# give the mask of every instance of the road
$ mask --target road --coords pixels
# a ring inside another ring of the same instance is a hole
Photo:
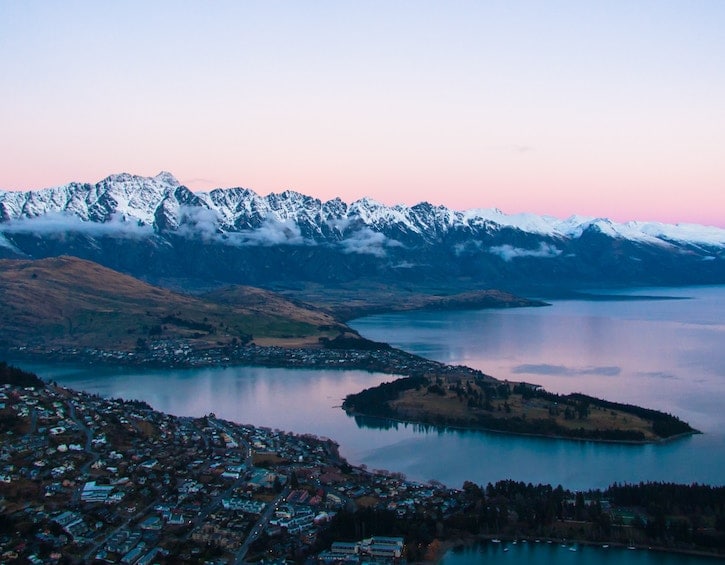
[[[244,563],[244,559],[251,545],[259,536],[266,527],[276,508],[280,501],[284,499],[290,492],[290,488],[287,486],[278,494],[276,498],[267,505],[267,507],[253,527],[242,545],[236,554],[234,561],[235,565],[240,565]]]
[[[280,501],[287,497],[290,492],[290,487],[286,486],[267,506],[251,529],[249,533],[237,552],[234,561],[235,564],[242,564],[251,545],[261,534],[267,526],[276,509]],[[253,453],[250,445],[237,431],[223,422],[216,419],[209,418],[210,424],[229,435],[233,440],[237,442],[244,451],[244,460],[247,468],[253,467]],[[236,481],[232,488],[234,488],[239,481]]]
[[[87,562],[91,562],[91,560],[96,554],[108,541],[113,536],[122,530],[127,529],[129,524],[134,520],[138,519],[145,515],[152,508],[159,504],[160,500],[155,500],[150,503],[130,516],[118,526],[104,536],[101,540],[97,542],[84,554],[83,559]]]
[[[68,400],[66,404],[70,418],[86,436],[84,451],[89,457],[88,461],[81,466],[79,470],[79,474],[84,475],[88,474],[91,466],[98,460],[100,456],[98,452],[94,451],[92,447],[93,431],[85,426],[84,422],[77,417],[75,410],[75,406],[72,401]],[[71,502],[75,505],[79,504],[81,493],[84,483],[80,485],[80,481],[73,494]]]

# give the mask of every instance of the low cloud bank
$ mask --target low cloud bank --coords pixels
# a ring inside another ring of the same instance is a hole
[[[386,248],[393,247],[400,247],[403,245],[399,242],[388,238],[382,233],[374,231],[367,227],[347,235],[340,243],[343,253],[369,254],[378,257],[384,257],[386,254]]]
[[[504,261],[509,262],[516,258],[524,257],[551,258],[561,255],[562,251],[557,248],[553,245],[541,242],[538,249],[529,249],[519,248],[506,244],[489,248],[490,253],[500,256]]]
[[[178,211],[178,226],[172,233],[190,240],[200,240],[210,243],[217,242],[224,245],[241,247],[248,246],[305,245],[317,245],[316,241],[304,237],[299,226],[292,220],[282,220],[275,218],[267,218],[256,228],[237,231],[227,231],[218,212],[210,208],[195,206],[179,206]],[[68,234],[85,234],[93,237],[112,236],[133,239],[145,239],[155,235],[154,226],[145,224],[137,220],[130,220],[120,213],[116,213],[106,222],[86,221],[70,213],[53,212],[28,219],[13,220],[0,224],[0,245],[8,247],[12,245],[1,234],[31,234],[62,239]],[[386,256],[388,248],[402,247],[402,243],[368,227],[364,227],[358,230],[349,232],[336,244],[343,253],[370,255],[381,258]],[[342,233],[348,226],[347,222],[339,222],[334,226]],[[173,210],[167,211],[173,215]]]
[[[217,212],[208,208],[188,206],[182,206],[179,210],[179,226],[176,233],[188,239],[199,238],[205,241],[212,241],[217,239],[221,232],[219,225],[219,216]]]
[[[92,236],[118,236],[131,239],[141,239],[150,237],[154,233],[152,227],[141,223],[129,221],[121,214],[114,214],[109,221],[102,223],[85,221],[74,215],[60,212],[51,212],[46,214],[29,219],[13,220],[0,224],[0,230],[9,234],[30,234],[56,237],[62,239],[69,233],[80,233]]]
[[[271,219],[267,219],[260,227],[250,230],[226,233],[223,240],[226,244],[241,246],[255,246],[296,245],[313,244],[302,236],[299,226],[291,220],[279,221]]]

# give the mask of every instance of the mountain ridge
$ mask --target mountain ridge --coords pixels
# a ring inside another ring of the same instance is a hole
[[[0,191],[0,207],[2,222],[35,218],[50,213],[69,213],[85,221],[110,222],[114,214],[124,215],[126,221],[134,221],[162,229],[158,222],[160,210],[173,198],[179,206],[201,206],[217,213],[220,229],[246,228],[239,223],[242,215],[272,217],[278,221],[312,219],[329,221],[359,218],[365,225],[376,226],[382,222],[403,224],[412,231],[422,233],[459,224],[475,227],[488,223],[519,229],[525,232],[565,237],[576,237],[591,226],[596,226],[602,231],[631,239],[638,238],[646,241],[676,239],[712,244],[725,247],[725,228],[696,224],[631,221],[618,223],[606,218],[575,215],[562,219],[552,216],[529,213],[507,214],[496,208],[475,208],[459,211],[422,201],[412,206],[398,204],[389,206],[366,196],[348,204],[338,197],[325,201],[291,190],[261,196],[251,189],[238,187],[216,188],[208,192],[192,191],[183,185],[169,172],[163,171],[152,178],[124,173],[110,175],[95,184],[73,182],[63,185],[31,191]],[[425,223],[432,218],[436,221],[433,225]],[[87,198],[81,198],[84,191]]]
[[[577,284],[682,284],[725,283],[725,229],[700,225],[647,222],[616,223],[608,219],[573,216],[565,219],[529,214],[508,215],[496,209],[455,210],[422,202],[412,206],[387,206],[367,197],[347,204],[338,197],[325,202],[292,190],[261,196],[248,188],[220,188],[205,192],[191,192],[166,171],[151,178],[123,173],[109,176],[95,184],[75,183],[29,192],[0,192],[0,258],[44,257],[68,253],[153,280],[168,276],[201,280],[203,272],[225,283],[288,286],[297,280],[330,283],[361,279],[449,284],[454,280],[462,288],[521,285],[524,280],[534,285],[550,285],[562,280]],[[190,253],[212,268],[187,264]],[[106,255],[121,254],[115,260]],[[231,267],[222,270],[220,262]]]

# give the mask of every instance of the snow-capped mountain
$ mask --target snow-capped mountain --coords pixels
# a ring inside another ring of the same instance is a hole
[[[264,197],[244,188],[215,189],[209,192],[191,192],[168,172],[149,178],[118,173],[95,184],[75,183],[31,192],[0,192],[0,257],[41,257],[58,254],[73,254],[150,279],[164,277],[194,279],[210,277],[220,281],[262,284],[286,281],[344,282],[362,278],[385,281],[463,281],[476,286],[495,284],[650,284],[725,283],[725,230],[713,227],[635,222],[619,224],[603,218],[572,217],[565,219],[529,214],[507,215],[496,209],[457,211],[423,202],[414,206],[387,206],[367,198],[348,204],[337,198],[326,202],[289,190]]]

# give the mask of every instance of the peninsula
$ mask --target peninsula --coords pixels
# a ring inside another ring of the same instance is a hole
[[[631,405],[612,402],[577,393],[565,395],[550,393],[538,386],[523,382],[511,383],[480,376],[466,377],[459,374],[411,377],[380,385],[348,396],[342,406],[352,416],[370,416],[444,427],[468,428],[512,433],[585,440],[643,443],[663,441],[699,432],[675,416],[658,411]]]
[[[396,293],[377,288],[352,301],[347,288],[323,297],[307,289],[305,296],[317,305],[254,287],[228,287],[193,296],[158,287],[87,261],[67,256],[34,261],[0,261],[0,300],[5,306],[0,313],[0,349],[8,358],[31,357],[47,361],[163,367],[189,367],[233,365],[327,369],[354,369],[395,375],[401,379],[348,396],[342,407],[351,415],[389,418],[410,422],[589,440],[652,442],[697,432],[676,417],[653,410],[610,402],[578,394],[558,396],[531,384],[502,382],[475,369],[429,360],[362,337],[342,320],[371,311],[387,310],[543,306],[543,302],[533,301],[495,290],[480,290],[451,295]]]

